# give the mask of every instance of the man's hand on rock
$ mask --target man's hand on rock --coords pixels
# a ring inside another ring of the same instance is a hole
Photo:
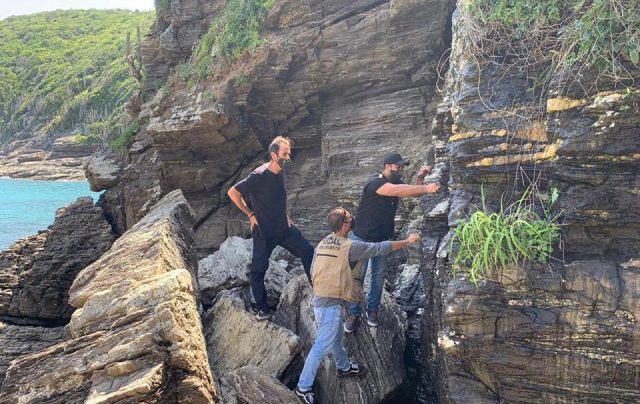
[[[420,240],[420,235],[417,233],[411,233],[407,238],[407,242],[408,240],[409,244],[413,244]]]
[[[426,185],[425,184],[426,189],[426,193],[437,193],[440,189],[440,184],[434,183],[430,183]]]
[[[424,177],[432,172],[432,166],[430,165],[423,165],[419,170],[417,174],[417,177],[421,179],[424,179]]]

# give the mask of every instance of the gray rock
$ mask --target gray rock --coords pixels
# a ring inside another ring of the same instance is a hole
[[[120,180],[122,173],[122,163],[120,158],[113,153],[106,151],[102,151],[86,159],[83,166],[87,178],[90,184],[92,191],[97,192],[114,187]]]
[[[196,302],[195,260],[191,253],[193,213],[179,190],[167,195],[139,222],[115,242],[108,252],[77,275],[71,288],[69,301],[76,309],[66,330],[69,339],[37,352],[20,356],[11,363],[0,391],[0,402],[39,401],[74,402],[156,402],[211,403],[217,399],[216,387],[208,364],[205,344]]]
[[[222,389],[224,393],[224,402],[228,404],[251,404],[255,403],[274,404],[297,404],[299,402],[295,394],[267,372],[258,367],[251,366],[247,366],[234,371],[222,378],[221,383]]]
[[[210,305],[220,291],[237,287],[245,287],[250,285],[250,276],[253,242],[249,239],[244,239],[235,236],[229,238],[222,244],[217,252],[199,261],[198,266],[198,278],[201,290],[201,297],[203,304]],[[270,258],[269,265],[265,278],[265,284],[269,303],[273,308],[277,305],[282,291],[292,277],[286,270],[291,264],[293,257],[281,247],[277,247]]]
[[[419,264],[402,264],[399,266],[400,272],[399,277],[396,277],[392,294],[395,300],[404,312],[415,312],[420,308],[424,306],[424,290],[421,272]]]
[[[245,310],[244,306],[231,299],[222,297],[205,315],[203,322],[210,366],[216,375],[220,377],[247,365],[257,366],[274,377],[280,377],[289,364],[300,351],[300,340],[293,332],[270,321],[258,321],[255,315]]]
[[[4,379],[5,373],[11,361],[21,356],[42,350],[63,340],[64,327],[38,327],[13,325],[0,322],[0,345],[2,349],[0,353],[0,386]]]

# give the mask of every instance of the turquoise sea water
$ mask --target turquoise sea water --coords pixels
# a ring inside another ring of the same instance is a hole
[[[100,194],[92,191],[91,193],[88,182],[65,181],[45,181],[10,179],[0,178],[0,250],[4,249],[19,239],[36,233],[52,224],[55,217],[55,211],[82,196],[92,196],[95,204]]]

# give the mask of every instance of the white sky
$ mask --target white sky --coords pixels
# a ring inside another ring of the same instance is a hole
[[[44,11],[51,11],[59,9],[67,10],[68,9],[111,9],[152,10],[154,9],[154,0],[0,0],[0,19],[15,15],[24,15]]]

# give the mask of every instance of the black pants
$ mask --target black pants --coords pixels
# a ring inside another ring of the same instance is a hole
[[[301,259],[305,271],[310,281],[310,270],[314,252],[314,248],[311,245],[304,237],[299,229],[295,226],[291,226],[282,235],[270,237],[262,237],[259,231],[255,230],[252,232],[253,240],[253,253],[251,273],[251,288],[258,308],[262,310],[268,310],[267,295],[264,283],[265,274],[268,268],[270,257],[275,247],[279,245],[286,249],[295,256]]]

